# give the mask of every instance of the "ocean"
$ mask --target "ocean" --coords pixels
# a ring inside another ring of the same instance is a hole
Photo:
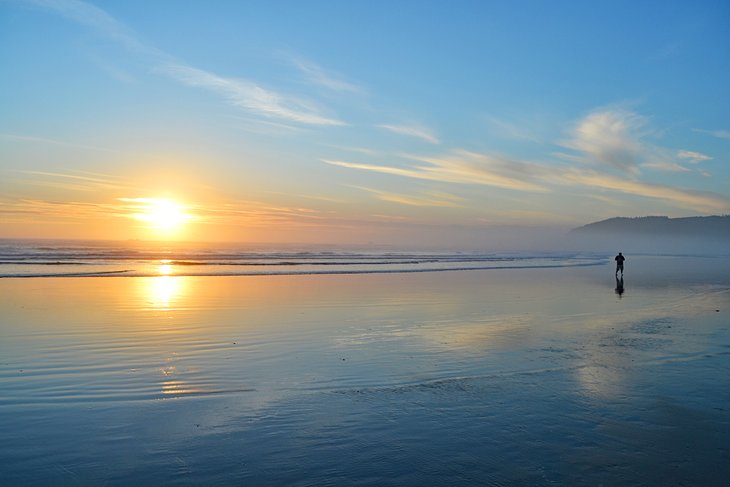
[[[312,246],[193,244],[130,241],[120,242],[44,240],[0,240],[0,277],[75,277],[176,275],[181,276],[351,274],[421,272],[518,268],[545,268],[602,265],[610,260],[608,255],[599,253],[559,252],[450,252],[406,251],[389,248],[317,247]]]

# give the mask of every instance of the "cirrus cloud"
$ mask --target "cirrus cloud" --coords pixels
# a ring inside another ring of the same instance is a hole
[[[389,124],[380,124],[378,127],[392,132],[398,134],[412,137],[423,140],[432,144],[439,144],[440,140],[429,130],[421,126],[420,126]]]
[[[442,192],[428,192],[421,195],[408,195],[388,192],[366,187],[358,186],[356,188],[375,194],[381,200],[409,206],[426,207],[434,207],[457,208],[462,206],[458,202],[462,199],[454,195]]]
[[[189,86],[200,87],[219,94],[229,100],[232,105],[269,117],[283,119],[306,124],[319,125],[346,125],[342,121],[323,115],[319,109],[312,103],[290,96],[286,96],[267,89],[248,80],[223,77],[194,67],[180,64],[168,64],[159,69],[164,73]]]
[[[648,121],[645,117],[623,109],[606,109],[592,112],[573,127],[571,140],[563,142],[563,146],[580,153],[579,159],[589,163],[607,166],[632,173],[638,173],[638,165],[644,157],[647,150],[642,144],[640,140]]]
[[[687,160],[689,163],[696,164],[713,159],[713,158],[705,154],[699,152],[683,150],[681,150],[677,153],[677,157]]]
[[[335,160],[323,160],[323,162],[337,166],[396,175],[418,179],[450,183],[484,185],[507,189],[536,192],[548,192],[547,188],[543,185],[530,181],[535,173],[545,171],[540,166],[520,161],[511,160],[495,156],[465,151],[456,151],[444,156],[437,157],[415,156],[406,156],[410,159],[421,162],[421,164],[404,167],[386,166]]]
[[[730,208],[730,199],[722,195],[679,188],[610,175],[599,171],[565,165],[556,165],[515,160],[499,156],[459,150],[443,156],[406,156],[425,164],[401,167],[332,160],[322,160],[330,165],[437,182],[489,186],[519,192],[562,192],[569,188],[592,191],[609,191],[634,196],[662,200],[677,207],[702,212],[727,212]]]

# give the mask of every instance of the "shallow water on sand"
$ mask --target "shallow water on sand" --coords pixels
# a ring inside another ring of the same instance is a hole
[[[727,260],[635,256],[628,261],[622,288],[609,267],[472,271],[444,273],[324,276],[65,278],[0,280],[0,476],[9,484],[225,483],[319,485],[327,484],[648,485],[688,484],[721,485],[730,475],[730,267]]]

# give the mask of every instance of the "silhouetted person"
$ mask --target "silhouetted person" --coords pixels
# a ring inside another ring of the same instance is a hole
[[[615,256],[616,266],[616,274],[617,276],[620,270],[622,276],[623,278],[625,256],[623,256],[621,252],[620,251],[616,257]]]
[[[615,292],[621,299],[623,292],[624,294],[624,284],[623,277],[619,278],[620,277],[616,277],[616,285]]]

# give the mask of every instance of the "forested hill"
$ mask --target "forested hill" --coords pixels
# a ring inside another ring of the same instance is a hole
[[[585,225],[572,230],[572,234],[587,235],[610,234],[621,234],[627,236],[640,236],[651,237],[672,236],[697,238],[730,239],[730,215],[716,216],[673,218],[661,216],[638,217],[634,218],[622,217],[617,217]]]

